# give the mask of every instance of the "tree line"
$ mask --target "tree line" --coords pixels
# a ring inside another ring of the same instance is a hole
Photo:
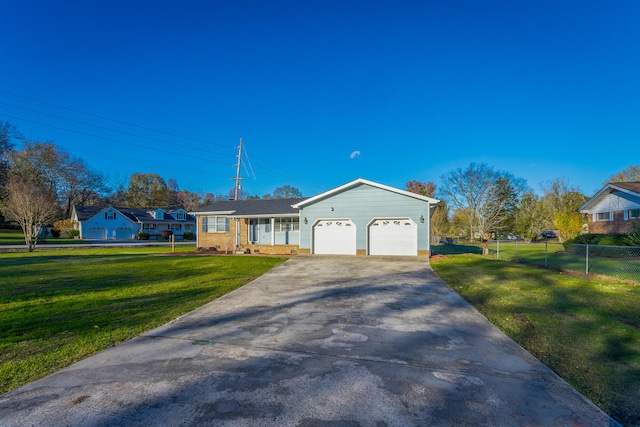
[[[440,188],[433,182],[410,181],[406,185],[407,191],[441,199],[432,217],[432,234],[436,236],[459,237],[475,240],[487,240],[507,237],[535,239],[545,230],[556,230],[561,241],[572,239],[582,232],[586,219],[578,210],[590,198],[573,186],[562,176],[543,185],[543,192],[540,196],[529,187],[524,179],[516,177],[511,173],[497,170],[486,164],[471,163],[467,168],[459,168],[440,177]],[[640,182],[640,166],[633,165],[611,176],[606,182]]]
[[[121,185],[114,189],[109,187],[107,179],[103,173],[92,169],[83,159],[71,155],[52,142],[29,141],[24,139],[15,126],[8,122],[0,122],[0,228],[16,224],[22,227],[28,247],[32,250],[38,234],[44,225],[50,225],[57,220],[69,219],[74,205],[112,206],[146,208],[183,209],[190,211],[209,204],[218,199],[228,199],[231,195],[217,195],[180,189],[177,180],[171,178],[167,181],[158,174],[150,173],[134,173],[130,177],[127,185]],[[262,198],[277,198],[302,197],[301,192],[294,187],[286,185],[277,189],[271,194],[266,194]],[[246,198],[259,198],[257,195]]]
[[[0,228],[16,223],[24,230],[26,242],[33,241],[42,226],[51,224],[58,219],[69,219],[74,205],[84,205],[174,209],[183,208],[188,211],[207,205],[218,199],[232,199],[233,189],[228,195],[215,196],[211,193],[197,193],[180,189],[176,180],[171,177],[167,182],[161,176],[151,173],[133,173],[126,184],[113,189],[108,186],[106,177],[100,172],[93,170],[80,158],[71,155],[52,142],[25,141],[13,124],[0,121]],[[530,239],[539,236],[542,230],[556,230],[564,241],[579,234],[585,221],[578,209],[589,198],[562,177],[545,184],[541,197],[528,187],[525,180],[505,171],[499,171],[486,164],[471,163],[467,168],[460,168],[441,176],[439,188],[435,183],[415,180],[406,184],[406,190],[442,200],[432,216],[432,232],[435,236],[458,237],[486,240],[512,234]],[[294,186],[285,185],[275,189],[273,193],[263,195],[262,199],[302,197],[302,192]],[[640,181],[640,166],[632,166],[611,176],[607,182],[622,181]],[[240,195],[245,199],[261,199],[258,195]]]

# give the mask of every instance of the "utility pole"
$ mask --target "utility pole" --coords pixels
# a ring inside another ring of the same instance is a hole
[[[236,177],[231,179],[235,181],[235,195],[234,200],[238,200],[240,184],[240,182],[243,178],[240,177],[241,162],[242,150],[242,144],[243,142],[241,137],[240,140],[238,150],[236,169]]]

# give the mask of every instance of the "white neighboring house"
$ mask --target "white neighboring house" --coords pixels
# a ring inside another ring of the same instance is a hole
[[[136,239],[140,231],[148,233],[152,239],[159,237],[163,230],[171,230],[178,240],[182,238],[186,231],[196,234],[196,218],[183,209],[179,209],[167,211],[161,208],[151,209],[112,207],[84,206],[74,206],[72,212],[72,220],[77,222],[81,239],[118,240]]]

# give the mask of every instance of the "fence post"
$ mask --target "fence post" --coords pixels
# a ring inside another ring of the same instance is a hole
[[[589,270],[589,246],[587,243],[586,248],[586,265],[585,274],[587,274],[588,276]]]

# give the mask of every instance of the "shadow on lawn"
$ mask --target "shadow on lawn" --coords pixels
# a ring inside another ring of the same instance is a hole
[[[77,410],[96,417],[91,425],[142,424],[165,424],[175,420],[175,411],[180,414],[180,422],[194,425],[215,423],[262,424],[321,425],[392,424],[475,424],[498,425],[524,423],[547,425],[554,416],[554,409],[538,411],[529,402],[537,397],[566,393],[567,387],[548,371],[536,370],[534,361],[510,340],[499,334],[428,269],[422,267],[411,272],[389,274],[361,267],[357,281],[334,274],[322,281],[301,282],[297,276],[294,258],[287,267],[290,275],[278,276],[265,283],[260,279],[210,308],[176,321],[130,344],[129,349],[147,345],[168,346],[162,351],[177,351],[168,359],[139,360],[134,350],[121,372],[110,371],[106,363],[83,375],[102,379],[102,391],[87,389],[78,404],[93,405],[93,413],[79,405]],[[516,363],[518,377],[503,391],[504,369],[496,353],[522,357],[524,363]],[[137,396],[127,396],[126,404],[107,406],[110,400],[119,403],[118,387],[127,381],[138,385]],[[133,377],[138,369],[158,375],[151,381]],[[22,407],[34,413],[26,392]],[[186,342],[202,347],[195,351],[180,346]],[[0,408],[18,403],[0,399]],[[565,417],[587,415],[561,411]],[[105,397],[112,384],[115,396]],[[65,401],[65,412],[75,410]],[[564,398],[580,400],[570,392]],[[154,387],[154,383],[167,384],[161,388]],[[202,375],[190,375],[196,368]],[[527,381],[532,374],[537,380]]]
[[[435,268],[460,294],[510,336],[618,420],[627,425],[640,425],[640,360],[640,309],[636,303],[640,298],[636,288],[627,284],[610,282],[611,289],[601,279],[576,277],[565,280],[567,274],[538,267],[478,257],[459,264],[445,262]],[[471,271],[477,271],[485,277],[474,283]]]

